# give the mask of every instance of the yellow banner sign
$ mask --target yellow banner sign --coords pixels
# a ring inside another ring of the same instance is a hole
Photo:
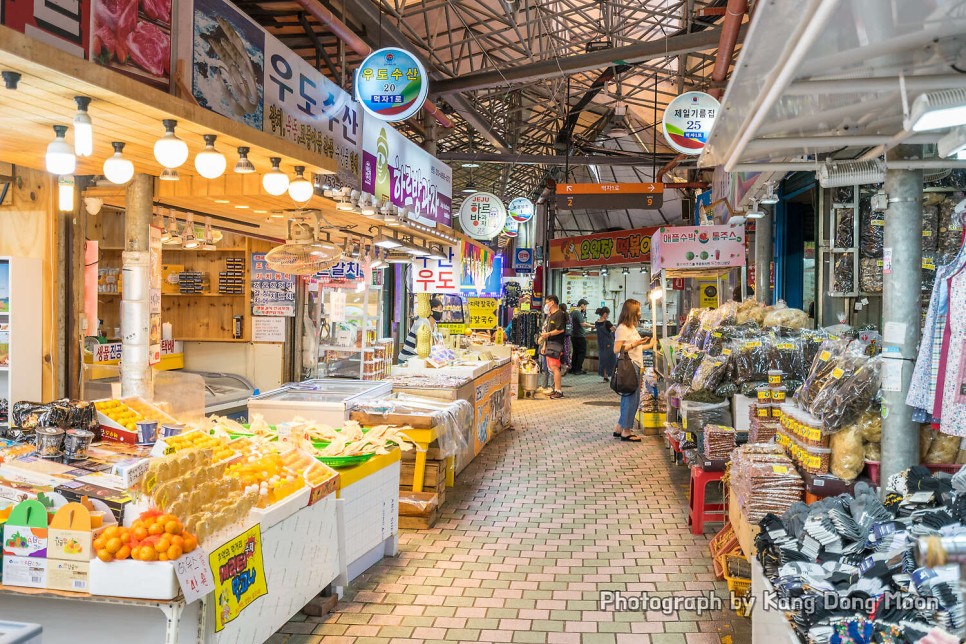
[[[468,304],[469,314],[468,325],[471,329],[490,330],[497,328],[497,318],[498,300],[491,298],[468,298]]]
[[[216,632],[220,631],[254,601],[268,592],[264,572],[260,524],[257,524],[250,529],[211,552],[208,559],[216,580],[215,595]]]

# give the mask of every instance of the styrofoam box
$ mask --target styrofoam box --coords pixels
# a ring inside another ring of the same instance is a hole
[[[104,562],[94,558],[90,567],[90,594],[95,595],[124,597],[141,599],[170,600],[179,595],[180,587],[172,562],[147,562],[131,560]]]
[[[280,502],[276,503],[265,509],[253,508],[251,511],[251,517],[255,519],[255,522],[260,523],[263,532],[273,526],[290,517],[301,509],[307,506],[311,492],[310,488],[306,487],[291,495]]]

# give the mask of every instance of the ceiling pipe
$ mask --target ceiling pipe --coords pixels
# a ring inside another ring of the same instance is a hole
[[[356,34],[344,23],[329,10],[324,7],[316,0],[296,0],[297,4],[321,23],[327,26],[333,34],[343,41],[354,51],[364,57],[369,55],[374,49]],[[431,100],[426,100],[422,109],[429,114],[444,128],[453,128],[453,123]]]
[[[774,163],[739,163],[735,165],[734,171],[741,172],[796,172],[801,171],[808,172],[817,170],[825,164],[813,162],[776,162]],[[914,159],[912,160],[893,160],[885,162],[887,169],[898,170],[941,169],[966,169],[966,161],[950,159]],[[844,164],[854,160],[841,159],[837,161]]]
[[[508,154],[477,152],[442,152],[437,155],[440,160],[456,162],[468,162],[502,164],[522,164],[563,165],[580,166],[594,165],[609,166],[651,166],[653,162],[652,156],[612,156],[596,155],[576,156],[529,154]]]
[[[792,82],[784,93],[788,96],[813,96],[817,94],[866,94],[870,92],[881,92],[885,91],[896,92],[900,91],[900,78],[896,75],[870,78],[811,80]],[[937,74],[935,75],[909,76],[904,78],[906,91],[928,91],[966,87],[966,74]]]

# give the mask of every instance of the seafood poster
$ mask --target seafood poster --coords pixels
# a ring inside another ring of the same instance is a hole
[[[193,21],[192,92],[199,104],[215,112],[258,129],[264,129],[264,103],[265,32],[231,4],[220,0],[194,0]]]
[[[167,91],[169,87],[171,63],[172,0],[91,0],[91,17],[90,59],[98,63]]]

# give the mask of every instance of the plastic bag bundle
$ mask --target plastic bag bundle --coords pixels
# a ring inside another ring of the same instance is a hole
[[[783,373],[785,378],[796,380],[803,380],[806,374],[805,359],[801,339],[796,337],[778,337],[768,348],[768,362],[769,370],[779,370]]]
[[[701,362],[694,375],[691,386],[693,391],[702,391],[715,392],[721,383],[724,376],[728,369],[730,356],[707,356]]]
[[[805,375],[807,375],[808,371],[813,363],[815,357],[818,353],[821,346],[824,341],[829,338],[829,333],[824,329],[820,328],[816,330],[807,329],[802,331],[801,337],[805,364]]]
[[[869,358],[864,352],[865,346],[860,342],[852,342],[843,354],[836,359],[833,367],[828,375],[821,384],[810,404],[807,408],[808,412],[815,416],[824,419],[825,412],[832,413],[832,401],[842,387],[846,385],[861,367],[865,366]],[[863,409],[869,405],[867,403]]]
[[[850,253],[839,254],[834,263],[833,271],[832,292],[837,293],[849,293],[854,291],[854,276],[853,255]]]
[[[864,445],[864,455],[866,461],[877,462],[881,460],[881,442],[871,442]]]
[[[832,199],[835,204],[845,204],[849,203],[853,200],[854,192],[854,186],[845,186],[832,189]]]
[[[866,410],[853,424],[861,433],[862,439],[866,442],[881,442],[882,426],[882,420],[881,415],[878,411],[870,410]]]
[[[747,323],[744,325],[736,325],[722,326],[712,332],[704,348],[709,356],[716,356],[721,355],[725,348],[737,340],[758,336],[759,330],[754,323]]]
[[[923,253],[934,253],[937,249],[937,243],[940,215],[940,209],[938,204],[925,205],[923,208],[922,221],[922,249]]]
[[[870,201],[864,201],[860,207],[860,253],[863,258],[879,258],[883,256],[885,222],[884,213],[871,210]]]
[[[729,401],[717,402],[705,402],[682,400],[681,407],[681,414],[684,421],[684,428],[688,431],[699,431],[707,425],[720,425],[733,426]]]
[[[834,476],[847,481],[855,479],[865,466],[865,453],[861,431],[857,425],[852,425],[831,436],[830,442],[831,454],[830,473]]]
[[[811,321],[807,313],[799,309],[791,308],[786,308],[773,311],[766,316],[763,322],[763,326],[768,327],[782,327],[796,329],[800,329],[807,328],[811,325]]]
[[[863,354],[864,361],[860,362],[849,376],[841,378],[821,415],[825,431],[832,433],[844,426],[855,422],[869,406],[880,388],[881,357],[868,358]]]
[[[697,308],[691,310],[688,314],[679,334],[679,341],[683,343],[691,343],[701,326],[701,314],[707,310]]]
[[[704,352],[694,348],[686,348],[681,353],[678,362],[672,370],[669,377],[672,382],[683,384],[690,384],[694,377],[695,373],[700,365],[706,354]]]
[[[808,409],[819,392],[824,387],[826,382],[831,376],[839,356],[844,353],[850,341],[846,339],[829,339],[823,342],[813,362],[804,382],[797,395],[797,401],[803,408]]]
[[[872,258],[860,258],[860,291],[867,293],[881,293],[883,290],[883,260]]]
[[[920,452],[922,464],[949,464],[956,463],[963,438],[942,433],[934,430],[928,425],[921,425],[920,430]]]
[[[935,259],[937,265],[945,265],[953,261],[962,246],[962,226],[958,218],[955,214],[955,208],[959,197],[947,196],[939,206],[939,227],[937,235],[937,251]]]
[[[854,214],[852,208],[839,208],[835,210],[835,219],[836,223],[834,243],[836,248],[850,248],[854,247]]]
[[[736,315],[736,320],[739,325],[749,323],[753,323],[760,326],[764,319],[766,313],[764,304],[753,299],[742,301],[739,306]]]
[[[782,447],[772,444],[748,443],[732,451],[731,479],[733,492],[736,496],[746,518],[753,523],[758,523],[767,513],[781,515],[795,503],[802,499],[804,488],[803,482],[794,465],[785,453]]]
[[[763,334],[756,338],[736,342],[736,346],[732,355],[736,369],[737,382],[741,384],[753,381],[767,381],[769,366],[769,356],[770,346],[773,341],[770,335]]]

